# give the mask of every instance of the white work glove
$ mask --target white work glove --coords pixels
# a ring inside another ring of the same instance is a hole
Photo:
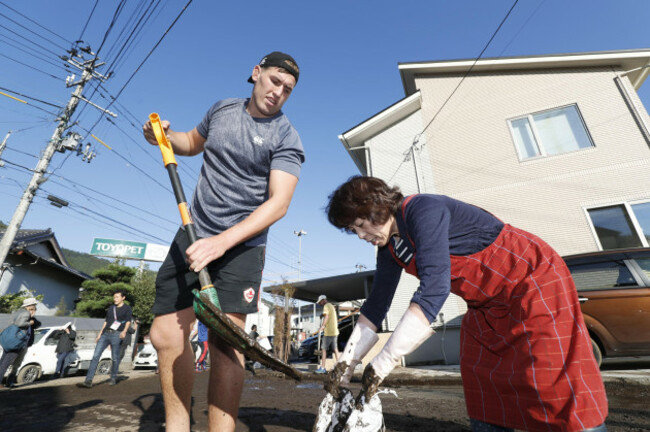
[[[356,399],[356,406],[358,410],[375,395],[380,384],[393,369],[403,356],[410,354],[426,340],[435,333],[422,315],[409,308],[402,317],[395,330],[379,354],[366,366],[362,378],[362,388],[360,393]]]
[[[333,396],[337,400],[341,400],[344,396],[349,386],[351,377],[356,367],[368,352],[378,341],[378,337],[375,331],[365,323],[361,322],[357,322],[349,338],[345,348],[339,357],[337,365],[330,371],[324,385],[325,390]]]
[[[408,309],[401,319],[393,333],[380,353],[370,362],[376,374],[382,381],[394,368],[403,356],[410,354],[417,348],[427,339],[435,333],[431,328],[417,313],[410,309]]]
[[[353,330],[344,350],[339,359],[338,363],[347,363],[348,366],[341,378],[340,387],[349,387],[351,377],[356,367],[375,344],[378,340],[378,334],[363,322],[358,322]]]

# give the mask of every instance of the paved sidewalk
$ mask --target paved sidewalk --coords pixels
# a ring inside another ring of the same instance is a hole
[[[461,385],[460,365],[425,365],[427,366],[403,367],[398,367],[394,369],[385,381],[385,384],[392,385]],[[622,384],[627,383],[639,385],[646,385],[650,386],[650,362],[642,369],[608,369],[607,366],[601,372],[604,383],[617,383]],[[303,364],[293,364],[297,369],[304,373],[304,379],[322,379],[323,375],[313,373],[313,365],[305,363]],[[359,381],[362,374],[362,370],[356,370],[353,376]]]

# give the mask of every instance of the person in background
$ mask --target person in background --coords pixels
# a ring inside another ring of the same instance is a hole
[[[120,355],[119,357],[120,365],[124,357],[126,351],[132,342],[132,335],[135,334],[139,324],[139,319],[132,319],[131,324],[128,329],[125,338],[121,340],[120,347]]]
[[[329,197],[327,211],[329,222],[378,248],[376,270],[372,288],[340,359],[341,367],[334,368],[330,380],[340,379],[340,387],[347,387],[354,368],[378,340],[376,332],[388,312],[403,270],[420,280],[410,304],[384,346],[365,368],[358,403],[369,400],[402,357],[412,352],[434,333],[431,327],[450,292],[463,298],[469,305],[461,324],[460,366],[465,400],[472,431],[607,431],[604,421],[608,413],[607,397],[581,310],[577,291],[567,266],[558,253],[539,237],[503,222],[492,214],[478,207],[443,195],[419,194],[404,197],[398,187],[390,187],[380,178],[355,176],[337,188]]]
[[[57,357],[57,363],[55,371],[54,378],[60,378],[64,377],[66,360],[70,353],[74,351],[74,344],[76,337],[76,330],[72,322],[68,322],[64,327],[65,328],[56,331],[54,337],[59,339],[55,350]]]
[[[124,290],[116,290],[113,295],[113,304],[107,310],[106,317],[102,327],[96,339],[97,342],[91,363],[84,382],[76,385],[85,388],[91,388],[93,379],[102,353],[110,344],[112,360],[111,377],[109,383],[111,385],[117,384],[117,376],[120,360],[119,358],[121,341],[126,338],[132,319],[132,311],[130,306],[125,304],[126,294]]]
[[[34,330],[40,327],[41,323],[35,316],[38,301],[34,298],[26,298],[23,302],[20,309],[12,314],[12,323],[21,329],[28,331],[28,336],[27,343],[21,348],[11,351],[7,351],[3,350],[3,354],[0,360],[0,388],[9,387],[13,387],[17,370],[21,363],[29,347],[33,344],[34,338]],[[6,385],[2,385],[2,380],[7,370],[10,365],[13,366],[10,374],[7,378]]]
[[[259,334],[257,331],[257,325],[252,325],[251,330],[249,333],[250,338],[256,341],[259,339]]]
[[[207,366],[207,356],[209,351],[208,344],[208,329],[201,321],[197,319],[197,337],[198,347],[201,351],[197,360],[195,364],[195,372],[202,372],[206,370]]]
[[[253,324],[249,333],[248,333],[250,338],[258,342],[260,334],[257,331],[257,325]],[[245,369],[249,371],[254,375],[256,374],[253,362],[247,357],[245,357]]]
[[[339,356],[338,345],[338,336],[339,332],[338,325],[338,319],[336,310],[332,304],[327,301],[327,297],[324,295],[320,295],[317,302],[319,305],[323,306],[323,320],[318,332],[324,331],[324,335],[321,347],[321,366],[314,372],[316,373],[323,374],[327,372],[326,365],[327,352],[331,347],[335,361],[338,361]]]

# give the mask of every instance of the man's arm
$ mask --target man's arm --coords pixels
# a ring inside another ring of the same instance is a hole
[[[269,182],[269,198],[247,217],[240,222],[218,235],[199,240],[190,246],[186,252],[191,270],[198,272],[209,263],[221,257],[226,251],[252,237],[269,227],[286,214],[298,181],[296,176],[280,170],[271,170]]]
[[[166,121],[161,121],[161,125],[169,140],[176,155],[191,156],[201,153],[203,150],[206,139],[199,134],[196,128],[193,129],[187,132],[177,132],[170,129],[170,122],[165,120]],[[143,135],[148,142],[153,145],[158,145],[150,120],[143,125]]]
[[[96,338],[96,342],[98,342],[101,336],[106,325],[106,321],[104,321],[104,322],[101,329],[100,330]]]
[[[328,313],[326,314],[324,314],[324,318],[320,328],[319,331],[319,332],[324,330],[327,324],[327,323],[330,318],[330,314]]]
[[[123,339],[125,339],[129,328],[130,327],[131,321],[127,321],[124,329],[120,334],[120,338]]]

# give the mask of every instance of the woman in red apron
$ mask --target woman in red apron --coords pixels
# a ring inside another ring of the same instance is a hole
[[[339,361],[348,365],[340,384],[346,386],[354,368],[376,341],[376,333],[389,308],[403,269],[421,280],[410,305],[383,349],[368,365],[363,377],[364,392],[372,391],[390,372],[401,358],[414,350],[433,333],[430,327],[450,292],[462,297],[469,308],[462,321],[460,362],[466,404],[473,431],[492,431],[517,429],[535,431],[606,431],[604,423],[608,410],[606,396],[601,376],[593,355],[573,280],[562,258],[540,238],[504,223],[484,210],[442,195],[415,195],[404,198],[398,188],[390,188],[382,180],[370,177],[353,177],[331,194],[327,212],[331,223],[378,247],[377,266],[371,293],[361,309],[362,315]]]

